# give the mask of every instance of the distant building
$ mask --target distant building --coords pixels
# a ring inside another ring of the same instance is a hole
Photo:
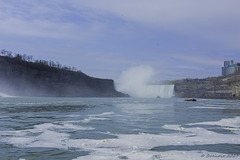
[[[228,61],[224,61],[224,67],[222,67],[222,76],[226,76],[232,74],[233,74],[240,70],[240,63],[234,63],[234,61],[232,60]]]

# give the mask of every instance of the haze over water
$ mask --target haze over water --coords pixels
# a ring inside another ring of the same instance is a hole
[[[0,159],[40,160],[45,159],[57,160],[61,159],[68,160],[96,159],[117,160],[122,159],[137,160],[141,159],[146,160],[194,159],[219,159],[220,156],[224,159],[240,159],[239,151],[240,149],[240,105],[239,101],[213,100],[208,100],[200,99],[196,102],[186,102],[182,99],[172,98],[163,98],[159,99],[155,98],[18,98],[14,97],[6,98],[0,97]]]

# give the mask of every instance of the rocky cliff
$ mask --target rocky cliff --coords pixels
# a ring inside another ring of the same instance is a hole
[[[59,96],[63,97],[67,96],[76,97],[122,97],[127,95],[119,92],[115,90],[113,80],[107,79],[102,79],[91,77],[79,71],[75,71],[48,66],[43,63],[26,61],[21,58],[17,57],[0,56],[0,92],[15,96]]]
[[[175,93],[176,97],[181,97],[186,98],[190,97],[201,98],[212,98],[221,99],[219,98],[226,99],[240,99],[240,75],[238,74],[234,74],[229,76],[221,77],[215,77],[203,79],[187,79],[172,81],[172,82],[175,86]]]

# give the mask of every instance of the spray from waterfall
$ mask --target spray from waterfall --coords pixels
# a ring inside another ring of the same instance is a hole
[[[122,73],[117,82],[117,84],[116,88],[120,91],[128,94],[133,97],[150,98],[154,98],[158,97],[165,98],[169,98],[173,96],[174,94],[174,85],[149,85],[155,74],[155,73],[152,67],[148,66],[136,66],[138,67],[133,67],[123,72]]]
[[[4,93],[0,92],[0,97],[13,97],[9,95]]]

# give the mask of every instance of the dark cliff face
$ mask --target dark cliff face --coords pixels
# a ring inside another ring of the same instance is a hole
[[[175,91],[176,97],[180,97],[187,98],[191,97],[200,98],[212,98],[221,99],[219,98],[226,99],[240,99],[240,75],[236,74],[235,75],[231,75],[226,77],[215,77],[203,79],[187,79],[174,81],[172,82],[175,86]]]
[[[128,96],[115,90],[113,80],[107,79],[102,79],[90,77],[85,74],[81,72],[71,71],[48,66],[41,64],[19,60],[15,58],[0,56],[0,91],[10,95],[19,96],[58,96],[85,97],[121,97]]]

